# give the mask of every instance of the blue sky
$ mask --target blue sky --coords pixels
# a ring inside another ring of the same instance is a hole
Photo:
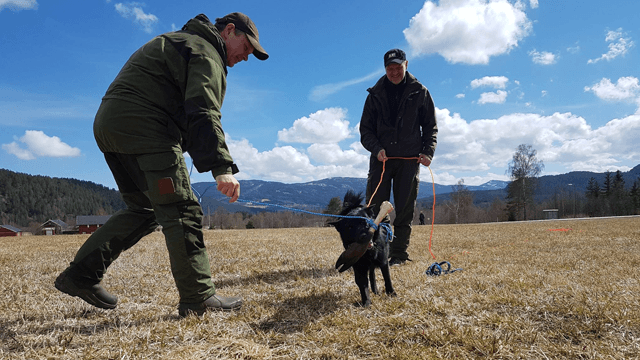
[[[124,63],[135,50],[156,35],[175,30],[201,12],[213,19],[238,10],[250,16],[259,28],[261,43],[271,56],[264,62],[252,58],[229,69],[227,94],[222,110],[222,122],[232,154],[241,171],[236,178],[290,182],[305,182],[335,176],[366,177],[369,153],[359,144],[358,125],[368,88],[383,74],[383,53],[392,48],[403,48],[409,56],[409,70],[431,91],[437,110],[440,141],[431,167],[437,183],[477,185],[493,179],[506,180],[505,169],[519,144],[531,144],[545,164],[543,175],[580,171],[626,171],[640,163],[640,105],[639,2],[623,0],[510,1],[500,0],[381,1],[239,1],[229,2],[191,1],[179,3],[172,1],[122,2],[114,0],[0,0],[0,168],[28,174],[81,179],[115,188],[115,183],[93,139],[92,122],[102,96]],[[211,175],[193,173],[193,182],[212,181]],[[424,167],[420,179],[430,181],[429,173]]]

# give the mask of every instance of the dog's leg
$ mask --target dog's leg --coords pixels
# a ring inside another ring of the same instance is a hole
[[[375,272],[375,267],[373,266],[372,265],[369,269],[369,279],[371,288],[371,292],[375,293],[373,294],[378,294],[378,290],[376,281]]]
[[[362,301],[361,305],[364,307],[368,307],[371,303],[369,290],[367,272],[366,268],[354,268],[355,281],[360,291]]]
[[[391,280],[389,266],[390,265],[386,264],[382,266],[381,265],[381,270],[382,274],[385,284],[385,293],[388,295],[392,296],[396,296],[396,293],[393,287]]]

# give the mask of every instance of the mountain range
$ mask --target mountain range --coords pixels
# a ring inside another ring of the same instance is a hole
[[[256,180],[240,180],[241,196],[237,203],[229,204],[225,196],[217,191],[215,182],[202,182],[191,184],[199,198],[205,212],[212,212],[221,207],[230,212],[246,212],[253,213],[261,211],[277,211],[282,209],[277,206],[283,206],[316,211],[325,209],[333,197],[337,197],[341,199],[348,190],[365,191],[367,179],[363,178],[336,177],[303,183],[286,183]],[[582,171],[558,175],[547,175],[538,178],[538,190],[536,194],[536,201],[541,201],[549,198],[556,194],[584,194],[590,178],[594,177],[601,186],[604,182],[605,173],[586,172]],[[505,199],[508,181],[493,180],[478,186],[464,186],[474,194],[474,204],[479,205],[489,203],[495,198]],[[432,202],[435,188],[435,195],[439,202],[445,201],[454,190],[452,185],[433,184],[429,182],[420,182],[419,189],[418,202]],[[622,173],[628,188],[640,177],[640,164],[629,171]],[[279,205],[272,206],[263,204]]]
[[[217,191],[215,182],[201,182],[192,184],[192,187],[199,198],[203,208],[216,209],[221,206],[231,212],[243,211],[254,212],[280,209],[265,205],[255,204],[256,202],[264,204],[275,204],[283,206],[306,209],[325,209],[332,197],[337,197],[341,199],[348,190],[353,190],[357,192],[365,192],[367,179],[363,178],[335,177],[304,183],[286,183],[256,180],[240,180],[241,200],[235,204],[230,204],[226,201],[226,197]],[[466,187],[471,191],[494,190],[504,189],[509,182],[493,180],[479,186],[472,186]],[[432,183],[420,182],[419,187],[419,194],[433,194]],[[448,193],[453,191],[451,186],[435,184],[435,195]],[[254,202],[251,205],[245,202]]]

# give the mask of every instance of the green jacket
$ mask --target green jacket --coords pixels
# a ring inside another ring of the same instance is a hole
[[[435,107],[429,91],[411,74],[407,71],[406,76],[407,84],[400,101],[400,105],[395,123],[390,121],[390,117],[387,96],[384,83],[386,75],[382,76],[372,88],[367,89],[368,93],[359,127],[361,135],[361,144],[370,152],[372,157],[376,157],[379,151],[385,149],[387,157],[414,157],[421,153],[432,159],[436,148],[438,131],[435,113]]]
[[[213,176],[238,172],[227,147],[221,123],[221,109],[226,90],[226,46],[218,31],[203,13],[188,21],[182,30],[157,36],[144,45],[130,57],[106,92],[94,123],[94,135],[101,151],[131,154],[143,154],[170,151],[188,151],[198,172],[212,171]]]

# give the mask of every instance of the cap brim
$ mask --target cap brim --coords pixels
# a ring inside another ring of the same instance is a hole
[[[268,54],[254,37],[247,34],[247,37],[250,42],[254,48],[253,54],[257,59],[262,60],[267,60],[269,56]]]
[[[398,59],[391,59],[393,60],[389,60],[385,63],[385,67],[389,65],[390,63],[394,63],[401,64],[406,60]]]

